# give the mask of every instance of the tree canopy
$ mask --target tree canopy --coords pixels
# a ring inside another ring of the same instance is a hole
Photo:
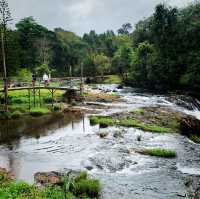
[[[134,27],[129,23],[125,23],[119,29],[116,34],[111,29],[99,35],[93,30],[81,37],[70,31],[59,28],[52,31],[41,25],[32,17],[27,17],[17,22],[15,30],[7,29],[8,34],[6,40],[6,55],[9,76],[14,76],[24,69],[34,72],[44,66],[56,76],[69,76],[69,68],[72,68],[73,75],[80,75],[80,65],[83,65],[85,76],[95,75],[114,74],[120,75],[124,82],[136,86],[154,89],[166,90],[171,89],[200,89],[200,28],[200,1],[194,3],[190,4],[185,8],[179,9],[163,4],[157,5],[153,14],[147,18],[138,22]],[[2,67],[0,67],[0,72],[2,72]],[[0,53],[0,60],[2,58]]]

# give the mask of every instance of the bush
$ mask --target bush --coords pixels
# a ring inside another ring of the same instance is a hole
[[[81,179],[80,181],[75,184],[74,193],[77,196],[84,195],[88,195],[90,197],[98,197],[99,193],[101,188],[100,189],[100,184],[98,180],[88,179]]]
[[[38,108],[32,108],[30,111],[30,115],[38,117],[36,116],[42,116],[42,115],[50,113],[50,110],[46,108],[42,108],[36,107]]]
[[[30,198],[39,199],[54,199],[75,198],[79,199],[83,198],[88,199],[97,198],[99,195],[101,187],[99,182],[98,180],[88,179],[88,176],[86,172],[81,172],[77,177],[73,177],[72,180],[70,177],[66,177],[62,183],[59,185],[50,185],[41,189],[33,185],[30,185],[24,182],[18,182],[9,178],[8,172],[3,170],[1,171],[0,169],[0,199],[26,199]],[[65,181],[67,182],[65,184],[64,181]]]
[[[190,138],[193,142],[198,143],[200,144],[200,136],[196,135],[191,135]]]
[[[93,125],[99,124],[101,128],[106,128],[106,127],[115,125],[116,121],[115,123],[115,120],[108,116],[93,116],[91,117],[90,118],[90,124]]]
[[[11,113],[11,118],[13,119],[17,119],[21,117],[22,113],[19,111],[13,111],[15,112]]]
[[[61,107],[57,105],[56,104],[53,108],[54,111],[58,111],[61,110]]]
[[[0,111],[0,120],[4,120],[11,119],[11,113],[10,112]]]
[[[18,81],[22,81],[29,82],[32,80],[32,74],[28,69],[24,68],[25,69],[20,69],[17,73],[17,77]]]

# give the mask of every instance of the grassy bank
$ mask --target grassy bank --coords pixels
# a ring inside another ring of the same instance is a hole
[[[52,99],[51,94],[48,90],[42,90],[44,89],[40,90],[40,98],[38,91],[34,99],[33,93],[31,93],[30,103],[31,107],[31,110],[29,110],[29,95],[27,90],[22,90],[9,92],[8,97],[8,107],[9,111],[8,113],[0,112],[0,119],[16,119],[26,114],[30,114],[33,116],[39,116],[41,115],[50,113],[52,111],[50,106],[47,105],[52,103]],[[54,103],[62,101],[63,97],[64,91],[56,91],[54,94]],[[3,96],[1,93],[0,97],[3,101]],[[1,108],[3,111],[3,105],[2,103]],[[35,102],[35,106],[34,108],[34,104]]]
[[[76,178],[63,177],[62,182],[58,185],[54,185],[48,186],[44,188],[39,188],[33,185],[31,185],[27,183],[10,179],[9,175],[5,172],[0,171],[0,198],[3,199],[26,199],[30,198],[39,199],[75,199],[73,198],[82,199],[80,198],[89,199],[98,198],[100,194],[101,186],[99,181],[88,177],[87,173],[83,172],[81,172],[79,176],[75,177]]]
[[[134,119],[126,119],[118,120],[111,117],[105,116],[92,116],[94,117],[90,117],[90,123],[93,125],[99,124],[101,128],[105,128],[109,126],[120,125],[118,126],[131,127],[135,127],[143,130],[146,131],[161,133],[168,133],[174,131],[170,128],[168,128],[156,125],[146,124]]]
[[[141,151],[138,152],[144,155],[147,155],[152,156],[166,158],[173,158],[177,156],[176,152],[173,150],[158,148],[155,148],[151,149],[145,149]]]
[[[90,117],[90,123],[94,125],[98,124],[103,128],[110,126],[118,125],[119,126],[130,127],[134,127],[147,131],[160,133],[164,133],[179,132],[179,115],[176,113],[170,110],[163,108],[141,108],[136,110],[130,111],[128,114],[127,112],[118,114],[114,114],[110,116],[94,116]]]

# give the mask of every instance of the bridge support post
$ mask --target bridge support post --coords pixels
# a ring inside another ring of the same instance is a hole
[[[29,112],[31,108],[31,94],[30,89],[28,89],[28,93],[29,101]]]
[[[36,95],[35,88],[33,86],[33,90],[34,100],[34,109],[36,106]]]

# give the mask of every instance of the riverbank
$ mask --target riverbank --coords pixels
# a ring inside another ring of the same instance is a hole
[[[86,172],[75,172],[71,171],[65,174],[65,173],[52,172],[46,173],[39,173],[35,174],[35,184],[31,185],[25,182],[21,181],[16,181],[13,174],[5,169],[0,168],[0,198],[4,199],[11,198],[26,199],[24,198],[45,199],[55,199],[78,198],[76,199],[83,198],[87,198],[94,199],[99,198],[100,194],[101,186],[99,181],[91,178]]]

